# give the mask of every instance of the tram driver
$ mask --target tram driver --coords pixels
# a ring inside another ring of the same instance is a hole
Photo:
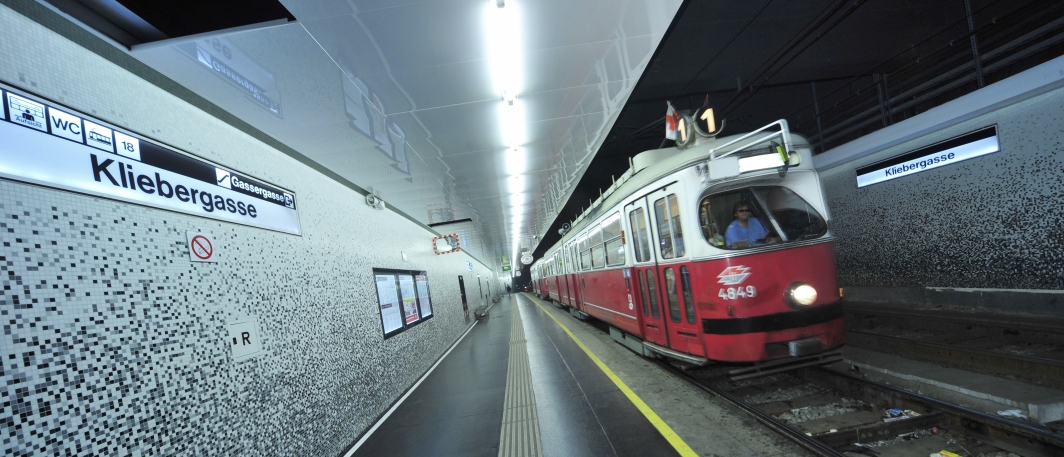
[[[765,241],[773,241],[768,238],[769,232],[762,223],[752,212],[752,207],[748,201],[740,200],[733,205],[733,215],[735,219],[727,228],[725,232],[725,240],[727,248],[740,248],[764,244]]]

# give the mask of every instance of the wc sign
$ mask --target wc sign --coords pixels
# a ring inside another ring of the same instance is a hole
[[[186,232],[187,240],[187,244],[189,251],[190,260],[194,262],[217,262],[217,245],[211,237],[205,234],[193,231]]]
[[[228,334],[224,343],[231,347],[233,360],[238,361],[244,360],[259,354],[262,350],[262,346],[258,332],[257,323],[253,318],[233,323],[227,325]]]

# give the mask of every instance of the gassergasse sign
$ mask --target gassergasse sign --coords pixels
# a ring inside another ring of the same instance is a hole
[[[295,234],[301,233],[294,195],[289,192],[93,121],[64,108],[57,107],[24,94],[2,90],[3,106],[0,122],[0,176],[7,178],[92,194],[184,213]]]

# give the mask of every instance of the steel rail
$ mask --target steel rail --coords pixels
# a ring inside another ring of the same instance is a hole
[[[810,369],[820,373],[842,378],[851,383],[868,385],[879,391],[884,391],[896,396],[937,409],[942,410],[954,415],[988,425],[1060,448],[1064,450],[1064,434],[1058,433],[1050,429],[1013,421],[951,403],[928,396],[850,374],[820,367]]]
[[[844,312],[859,318],[863,315],[908,319],[913,318],[926,321],[929,317],[939,321],[946,321],[951,323],[983,326],[993,328],[1007,328],[1054,333],[1064,333],[1064,319],[1052,316],[1047,319],[1043,316],[1040,322],[1032,320],[1010,320],[1004,315],[990,317],[970,316],[956,313],[940,312],[918,309],[909,310],[898,307],[892,307],[891,309],[873,308],[867,303],[844,303]],[[1053,322],[1046,325],[1046,321]]]
[[[1052,447],[1049,453],[1042,452],[1045,448],[1033,450],[1040,455],[1062,455],[1054,453],[1064,448],[1064,434],[1058,433],[1050,429],[1009,420],[934,398],[842,372],[821,367],[805,368],[815,373],[840,379],[850,385],[870,387],[875,391],[931,408],[961,419],[962,427],[971,428],[964,425],[965,420],[977,423],[992,429],[1021,437],[1029,441],[1037,441],[1040,445]],[[719,397],[743,410],[752,416],[760,423],[817,455],[825,457],[844,456],[830,445],[804,433],[728,393],[709,385],[688,373],[661,360],[654,360],[658,365],[682,378],[701,390]],[[990,432],[988,438],[995,440],[994,433]]]
[[[847,343],[852,346],[914,359],[938,363],[946,363],[976,371],[1013,375],[1023,379],[1039,381],[1054,385],[1061,385],[1064,381],[1064,361],[963,347],[958,345],[916,340],[887,335],[883,335],[855,330],[847,330]]]
[[[676,374],[701,390],[717,396],[731,403],[751,415],[760,423],[817,455],[823,457],[847,457],[833,448],[783,422],[768,414],[763,412],[732,395],[724,391],[705,384],[685,371],[679,369],[661,360],[653,360],[661,367]]]

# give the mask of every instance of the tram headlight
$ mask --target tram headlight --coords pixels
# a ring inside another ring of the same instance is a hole
[[[800,282],[796,282],[789,287],[786,295],[787,301],[793,305],[800,306],[807,306],[815,302],[817,298],[817,291],[810,285]]]

